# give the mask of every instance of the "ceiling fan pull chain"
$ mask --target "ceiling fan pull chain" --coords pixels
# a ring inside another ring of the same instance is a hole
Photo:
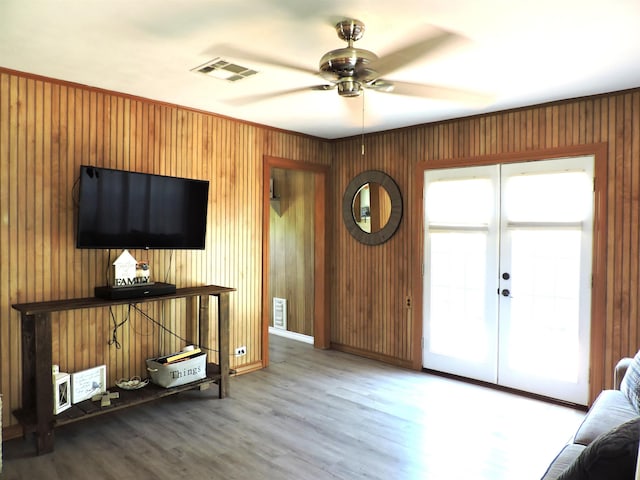
[[[362,121],[361,142],[361,154],[364,158],[365,152],[364,135],[364,131],[365,125],[364,127],[365,115],[365,94],[363,89],[362,96]]]

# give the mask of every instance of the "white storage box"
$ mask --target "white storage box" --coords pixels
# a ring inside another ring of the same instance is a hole
[[[206,376],[206,361],[207,357],[206,353],[202,352],[186,359],[169,363],[159,363],[156,358],[146,360],[147,368],[153,383],[166,388],[174,387],[204,379]]]

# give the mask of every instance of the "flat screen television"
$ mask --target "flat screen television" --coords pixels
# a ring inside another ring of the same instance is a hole
[[[77,248],[108,249],[205,249],[209,181],[141,173],[82,165],[80,169],[76,244]]]

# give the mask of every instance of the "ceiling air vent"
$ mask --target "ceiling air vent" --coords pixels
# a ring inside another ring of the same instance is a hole
[[[196,68],[192,69],[192,71],[204,74],[213,77],[233,82],[249,77],[257,73],[255,70],[228,62],[218,57]]]

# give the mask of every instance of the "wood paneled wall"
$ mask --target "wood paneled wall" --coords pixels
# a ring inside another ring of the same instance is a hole
[[[422,286],[411,280],[413,271],[420,268],[420,259],[410,257],[420,247],[412,244],[415,238],[411,230],[419,231],[420,225],[413,225],[416,206],[414,187],[414,170],[419,162],[437,161],[441,164],[494,155],[535,152],[604,143],[607,153],[606,246],[606,289],[593,293],[603,297],[606,315],[592,320],[602,326],[604,358],[593,358],[592,368],[601,368],[604,373],[602,385],[594,385],[595,390],[612,386],[612,368],[621,356],[634,354],[640,347],[639,309],[640,305],[640,90],[633,90],[420,126],[365,136],[366,149],[364,157],[360,151],[361,137],[338,140],[331,178],[335,189],[332,204],[334,219],[334,275],[331,311],[333,344],[338,348],[388,360],[408,366],[420,360],[419,339],[412,345],[414,335],[412,316],[421,314],[406,307],[405,299]],[[357,243],[343,228],[340,215],[341,195],[351,178],[363,170],[378,169],[391,175],[399,185],[406,205],[403,220],[396,235],[382,246],[368,247]]]
[[[410,279],[412,260],[409,254],[411,240],[408,211],[406,205],[411,182],[411,168],[420,158],[411,148],[407,135],[410,131],[395,131],[366,136],[364,156],[361,147],[362,137],[338,141],[330,180],[334,189],[331,205],[334,222],[333,248],[334,253],[330,296],[333,300],[331,304],[331,337],[332,347],[411,367],[412,344],[411,311],[406,305],[406,297],[410,295]],[[397,231],[386,243],[376,246],[368,246],[360,243],[350,235],[342,222],[342,196],[352,178],[365,170],[379,170],[388,174],[396,181],[403,196],[405,207],[403,218]]]
[[[4,397],[4,426],[16,424],[10,412],[21,405],[20,319],[10,306],[15,303],[86,296],[92,296],[94,286],[105,284],[105,270],[120,252],[75,249],[75,204],[74,187],[82,164],[210,180],[210,190],[206,247],[205,251],[131,251],[135,257],[149,259],[153,278],[181,285],[216,284],[238,288],[231,296],[231,348],[246,344],[249,354],[239,359],[231,357],[231,367],[241,363],[261,365],[262,194],[262,157],[266,155],[329,165],[333,147],[330,142],[237,121],[192,110],[0,69],[0,378],[0,391]],[[141,311],[126,307],[98,310],[85,310],[53,315],[53,358],[63,371],[71,372],[105,363],[111,383],[125,376],[144,375],[144,358],[183,346],[184,342],[165,332],[164,327],[193,339],[192,317],[196,306],[190,301],[178,300],[141,305]],[[106,343],[112,336],[113,322],[119,323],[128,320],[116,333],[121,349]]]
[[[315,180],[313,172],[298,171],[275,168],[271,170],[275,191],[280,203],[280,215],[272,208],[270,216],[270,244],[269,249],[270,255],[269,280],[270,298],[277,297],[287,299],[287,330],[310,336],[314,336],[314,246],[315,230],[314,226]]]
[[[603,387],[612,386],[612,368],[620,356],[633,354],[640,346],[638,318],[640,293],[640,91],[624,92],[367,135],[362,156],[361,137],[327,141],[254,125],[184,108],[22,74],[0,69],[0,344],[0,388],[3,395],[5,425],[16,425],[10,412],[21,405],[19,316],[10,306],[14,303],[92,295],[94,285],[104,284],[104,270],[117,253],[74,248],[74,187],[80,163],[205,179],[211,182],[206,250],[194,252],[148,252],[153,276],[182,286],[211,283],[238,288],[231,298],[231,348],[247,344],[249,354],[240,361],[259,366],[261,357],[262,242],[262,167],[264,155],[330,165],[329,302],[332,346],[411,368],[420,356],[411,301],[419,285],[412,279],[420,265],[415,253],[414,170],[419,162],[442,161],[604,143],[608,154],[608,184],[606,238],[606,287],[602,293],[606,314],[593,320],[602,324],[604,357],[594,360],[604,372]],[[125,307],[109,310],[71,312],[54,316],[54,360],[67,372],[106,362],[110,381],[140,373],[144,358],[182,343],[147,319],[147,315],[165,326],[190,336],[189,318],[196,305],[179,300],[143,306],[144,313]],[[352,177],[370,169],[383,170],[395,179],[403,195],[405,211],[398,231],[386,244],[370,247],[358,243],[342,225],[342,195]],[[108,345],[113,323],[129,319],[117,332],[122,349]]]

